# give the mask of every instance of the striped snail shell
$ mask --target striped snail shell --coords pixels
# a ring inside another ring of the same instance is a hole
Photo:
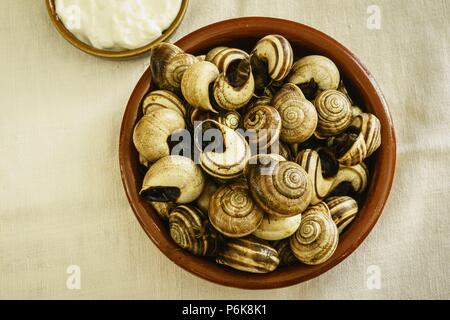
[[[368,179],[369,173],[367,167],[364,163],[360,163],[360,164],[350,167],[341,166],[333,183],[331,187],[331,194],[336,195],[345,195],[351,192],[360,193],[364,192],[368,184]]]
[[[215,101],[222,109],[229,110],[236,110],[246,105],[254,95],[255,85],[249,58],[244,59],[237,59],[230,62],[216,80],[213,89],[213,93]]]
[[[367,153],[366,157],[370,156],[380,147],[381,143],[381,126],[380,122],[378,118],[372,114],[368,113],[362,113],[354,118],[352,122],[351,126],[357,128],[361,133],[364,137],[364,140],[366,145]]]
[[[210,97],[210,85],[215,82],[219,75],[219,71],[213,63],[206,61],[198,62],[190,66],[184,73],[181,83],[181,90],[184,97],[191,106],[204,110],[216,113],[218,112],[212,104]]]
[[[276,81],[281,81],[288,75],[293,63],[293,50],[288,40],[280,35],[268,35],[258,41],[251,55],[262,63],[266,65],[264,72],[267,72],[270,78]],[[259,72],[258,67],[255,72],[255,73]]]
[[[249,55],[244,51],[236,48],[222,47],[216,47],[208,52],[204,60],[214,63],[218,68],[221,73],[226,71],[228,67],[233,61],[238,60],[248,59]]]
[[[169,219],[169,215],[171,210],[176,207],[176,205],[170,202],[159,202],[151,201],[149,203],[160,217],[164,220],[168,220]]]
[[[179,48],[171,44],[164,43],[158,45],[152,50],[150,67],[151,67],[153,80],[159,88],[176,92],[180,91],[182,77],[187,69],[192,65],[198,62],[197,58],[195,56],[185,53]]]
[[[266,242],[255,237],[250,236],[243,238],[230,238],[224,243],[218,251],[216,262],[233,268],[239,270],[254,273],[267,273],[276,269],[279,264],[278,252]]]
[[[276,109],[268,105],[258,105],[249,110],[244,116],[243,125],[249,135],[249,145],[258,147],[258,150],[262,150],[267,151],[269,147],[278,141],[281,129],[281,117]]]
[[[212,112],[194,108],[190,113],[189,118],[190,126],[195,126],[196,121],[198,123],[210,119],[214,120],[230,128],[231,129],[235,130],[240,127],[241,119],[241,115],[236,111],[231,111],[216,113],[212,113]]]
[[[198,198],[202,192],[204,187],[205,181],[202,171],[199,166],[194,163],[190,158],[176,155],[171,155],[160,159],[151,166],[147,172],[144,178],[140,194],[143,199],[148,201],[167,202],[172,202],[180,204],[190,203]]]
[[[263,219],[263,211],[254,202],[249,193],[248,186],[242,182],[236,182],[236,183],[225,185],[219,188],[212,196],[209,205],[209,218],[213,226],[221,233],[229,237],[242,237],[250,234],[257,229]]]
[[[276,241],[273,243],[273,247],[277,250],[280,262],[280,266],[287,266],[292,265],[298,262],[298,260],[293,253],[290,246],[290,242],[289,239],[284,239],[282,240]]]
[[[295,161],[304,168],[310,178],[312,185],[312,197],[311,204],[314,205],[322,201],[329,193],[339,169],[339,165],[333,156],[329,156],[325,149],[318,149],[318,151],[310,149],[300,151]],[[324,164],[327,168],[322,168],[322,159],[324,159]],[[328,171],[325,177],[324,175],[324,171]]]
[[[274,97],[272,101],[273,106],[277,109],[280,114],[282,121],[282,127],[280,137],[281,140],[287,143],[300,143],[305,141],[311,137],[316,129],[318,118],[316,110],[311,102],[306,99],[301,91],[297,86],[288,83],[281,88]]]
[[[201,167],[211,176],[222,180],[230,180],[236,178],[241,175],[247,162],[250,157],[250,148],[244,137],[237,132],[211,119],[203,121],[200,125],[203,132],[202,136],[205,140],[205,135],[211,134],[222,142],[218,148],[208,148],[204,149],[202,141],[195,140],[196,148],[201,151],[199,158]]]
[[[321,136],[325,137],[337,135],[345,131],[350,125],[352,121],[352,107],[350,102],[344,94],[336,90],[325,90],[318,94],[314,102],[318,115],[317,133]]]
[[[300,224],[301,220],[301,214],[289,217],[279,217],[273,216],[266,214],[262,222],[259,226],[253,233],[253,235],[261,239],[268,240],[279,240],[287,238],[294,234],[298,228]]]
[[[155,90],[146,95],[143,101],[142,106],[144,115],[151,111],[153,108],[158,107],[166,108],[180,113],[182,116],[186,116],[186,108],[184,104],[178,96],[174,93],[170,91],[164,90]]]
[[[251,158],[244,171],[244,174],[250,187],[251,194],[259,206],[266,212],[275,216],[284,217],[294,216],[303,212],[309,206],[312,196],[312,189],[311,182],[305,170],[295,162],[287,161],[279,155],[271,154],[267,155],[261,154]]]
[[[193,206],[181,205],[171,211],[169,218],[170,234],[172,238],[179,246],[195,255],[201,256],[210,255],[215,252],[217,245],[217,239],[212,228],[211,227],[205,214]]]
[[[134,129],[133,136],[133,142],[140,155],[141,163],[147,166],[149,162],[154,162],[170,154],[170,150],[168,142],[169,137],[174,133],[185,128],[185,120],[180,111],[175,111],[171,109],[159,107],[152,107],[150,111],[139,120]]]
[[[299,228],[295,234],[290,239],[291,248],[295,256],[303,263],[310,265],[318,265],[328,260],[333,254],[337,247],[339,236],[338,230],[331,216],[327,205],[322,202],[317,205],[309,207],[302,215],[302,220]]]
[[[340,81],[340,76],[339,71],[333,61],[326,57],[318,55],[311,55],[302,58],[295,62],[287,79],[288,82],[301,86],[310,84],[312,80],[317,86],[320,91],[338,88]]]
[[[206,213],[208,213],[210,200],[213,195],[217,190],[219,187],[217,183],[213,180],[212,179],[208,179],[205,184],[205,186],[200,196],[197,198],[196,203],[197,207],[201,210]]]
[[[339,234],[353,221],[356,216],[358,212],[358,205],[356,201],[352,198],[347,196],[337,196],[328,198],[324,201],[329,208],[331,216],[336,225],[338,229]]]

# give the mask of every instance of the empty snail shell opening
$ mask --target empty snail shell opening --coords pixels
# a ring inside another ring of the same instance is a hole
[[[179,197],[181,193],[180,189],[177,187],[162,186],[158,187],[152,187],[142,191],[140,195],[143,199],[147,201],[168,202],[176,202]]]
[[[306,98],[306,99],[310,100],[314,99],[315,96],[319,87],[318,86],[318,85],[314,79],[311,79],[310,81],[306,83],[300,84],[298,86],[301,90]]]
[[[339,158],[343,156],[353,145],[357,139],[360,133],[360,129],[356,128],[358,127],[351,126],[343,133],[335,137],[329,139],[329,147],[334,151],[336,158]]]
[[[338,173],[339,169],[339,164],[336,158],[332,152],[329,149],[325,148],[318,148],[316,151],[318,152],[320,160],[321,160],[322,171],[322,175],[326,178],[333,177]]]
[[[250,61],[254,76],[255,82],[255,87],[258,89],[262,89],[268,86],[271,80],[270,76],[268,72],[268,66],[267,62],[260,59],[255,55],[251,55],[251,57]]]
[[[246,59],[236,59],[231,62],[228,66],[226,72],[226,77],[229,84],[235,88],[243,86],[247,81],[251,71],[250,62],[248,58]]]

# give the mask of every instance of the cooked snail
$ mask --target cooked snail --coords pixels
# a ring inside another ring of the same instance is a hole
[[[337,196],[328,198],[324,201],[329,208],[331,216],[336,225],[338,229],[339,234],[353,221],[356,216],[358,212],[358,205],[356,201],[352,198],[347,196]]]
[[[153,80],[159,89],[170,90],[175,92],[180,90],[181,80],[186,69],[198,61],[197,58],[189,54],[184,53],[181,49],[174,45],[167,43],[161,43],[152,48],[150,60],[150,67],[152,74]]]
[[[193,206],[181,205],[171,211],[169,218],[170,234],[173,240],[182,248],[196,255],[203,256],[215,253],[217,246],[217,239],[216,235],[211,227],[205,214]]]
[[[280,261],[279,260],[277,251],[263,240],[251,236],[244,238],[236,238],[228,239],[223,246],[219,249],[216,260],[217,263],[226,265],[235,269],[248,272],[257,273],[267,273],[276,269]]]
[[[210,200],[212,196],[217,190],[219,187],[212,179],[208,179],[205,184],[204,188],[200,196],[197,198],[196,203],[197,207],[201,210],[206,213],[208,213]]]
[[[294,233],[295,233],[299,226],[301,221],[301,214],[289,217],[279,217],[273,216],[266,214],[262,222],[259,226],[253,233],[253,235],[259,238],[266,240],[279,240],[284,239],[290,237]]]
[[[297,86],[288,83],[283,86],[273,98],[272,103],[275,109],[277,109],[281,117],[282,123],[282,127],[280,136],[281,140],[287,143],[300,143],[305,141],[311,137],[316,129],[318,118],[316,110],[311,102],[306,99],[301,91]]]
[[[296,162],[304,168],[310,178],[312,185],[312,197],[311,204],[315,205],[323,200],[329,193],[339,169],[339,165],[335,159],[326,149],[321,148],[316,151],[311,149],[307,149],[300,152],[297,157]]]
[[[224,180],[228,180],[236,178],[241,175],[246,163],[250,156],[250,148],[243,136],[228,127],[213,120],[205,120],[200,124],[205,136],[210,132],[214,137],[219,136],[222,143],[216,148],[211,148],[216,145],[210,145],[204,149],[201,142],[196,139],[195,142],[197,147],[201,152],[199,159],[202,168],[211,176]]]
[[[293,253],[290,246],[290,242],[289,238],[273,242],[273,247],[277,250],[281,266],[287,266],[292,265],[298,262],[298,260]]]
[[[133,138],[133,142],[141,157],[141,161],[146,167],[149,162],[154,162],[161,158],[170,155],[170,150],[168,140],[171,135],[177,131],[185,128],[185,122],[183,117],[178,110],[178,112],[171,109],[159,107],[152,107],[150,111],[139,120],[134,129]]]
[[[143,112],[144,115],[152,111],[156,107],[160,107],[169,109],[180,113],[181,117],[186,115],[186,107],[178,96],[174,93],[170,91],[164,90],[157,90],[153,91],[146,95],[142,104]]]
[[[346,130],[350,125],[352,121],[352,107],[350,102],[344,94],[336,90],[325,90],[318,94],[314,101],[314,105],[316,108],[318,116],[317,132],[320,136],[327,137],[340,134]]]
[[[276,109],[268,105],[258,105],[249,110],[244,116],[243,125],[249,135],[249,142],[251,146],[258,147],[258,150],[267,151],[273,144],[277,142],[280,134],[282,124],[280,115]]]
[[[181,156],[172,155],[162,158],[152,165],[145,176],[140,194],[142,198],[148,201],[167,202],[172,202],[182,204],[189,203],[197,199],[203,191],[205,180],[201,169],[191,159]]]
[[[330,214],[330,212],[326,204],[322,202],[317,205],[312,206],[305,211],[302,215],[302,220],[299,228],[295,234],[290,239],[291,248],[297,259],[306,264],[311,265],[315,265],[320,264],[328,260],[333,254],[337,247],[339,236],[338,230]]]
[[[210,200],[208,215],[213,226],[221,233],[229,237],[242,237],[250,234],[257,229],[263,219],[263,211],[254,202],[249,193],[248,186],[242,182],[238,182],[220,187],[213,195]]]
[[[287,79],[288,82],[298,85],[309,99],[312,99],[317,91],[321,91],[338,88],[340,81],[340,76],[339,71],[334,62],[326,57],[318,55],[310,55],[312,56],[307,56],[295,62]]]
[[[312,189],[311,182],[306,172],[301,166],[294,162],[286,161],[281,156],[271,154],[266,156],[261,154],[254,157],[250,160],[245,169],[244,173],[249,184],[251,193],[254,199],[263,210],[268,213],[276,216],[283,217],[295,216],[303,212],[309,206],[312,196]]]
[[[286,77],[292,67],[293,61],[293,51],[291,45],[283,36],[277,35],[269,35],[259,40],[250,56],[252,56],[251,60],[255,75],[257,78],[257,86],[261,88],[266,86],[267,82],[267,74],[272,80],[281,81]]]

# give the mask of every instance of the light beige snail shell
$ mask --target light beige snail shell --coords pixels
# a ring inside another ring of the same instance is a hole
[[[166,90],[156,90],[147,94],[144,98],[142,105],[144,115],[152,111],[156,107],[160,107],[169,109],[178,112],[183,116],[187,115],[186,114],[186,108],[184,104],[178,96],[174,93],[170,91]]]
[[[244,51],[236,48],[222,47],[218,47],[214,48],[207,53],[205,60],[215,64],[218,68],[220,73],[225,72],[232,61],[239,60],[248,59],[249,55]]]
[[[241,175],[247,162],[250,157],[250,148],[244,137],[237,132],[224,125],[210,119],[204,121],[200,124],[202,128],[206,130],[213,129],[213,135],[219,134],[222,136],[223,146],[222,150],[205,150],[201,152],[199,158],[201,167],[211,176],[222,180],[230,180],[236,178]],[[197,150],[203,150],[201,142],[196,139],[195,142]]]
[[[326,57],[318,55],[311,55],[302,58],[295,62],[287,79],[288,82],[298,85],[309,83],[312,79],[318,86],[319,90],[337,89],[340,82],[340,76],[339,71],[333,61]]]
[[[259,238],[266,240],[279,240],[287,238],[294,234],[298,228],[300,224],[301,220],[301,214],[289,217],[278,217],[266,214],[262,222],[259,226],[253,233],[253,235]]]
[[[352,121],[352,107],[350,102],[344,94],[336,90],[325,90],[318,94],[314,101],[314,105],[317,111],[318,117],[317,131],[319,135],[325,137],[337,135],[344,132],[350,125]]]
[[[288,75],[293,63],[293,50],[288,40],[280,35],[268,35],[258,41],[252,53],[258,59],[267,63],[268,73],[271,78],[276,81],[281,81]]]
[[[249,110],[244,116],[243,125],[248,135],[250,145],[257,147],[261,151],[267,151],[273,144],[277,142],[280,134],[282,124],[280,115],[276,109],[268,105],[258,105]]]
[[[331,216],[336,225],[338,229],[340,235],[346,227],[354,220],[358,212],[358,205],[356,201],[352,198],[347,196],[336,196],[328,198],[324,201],[329,208]]]
[[[368,178],[369,174],[367,166],[363,163],[359,164],[351,167],[341,166],[333,183],[330,189],[330,194],[343,183],[349,183],[352,187],[355,192],[360,194],[360,193],[364,192],[368,185]]]
[[[160,217],[164,220],[168,220],[169,219],[169,215],[171,210],[177,206],[173,203],[169,202],[159,202],[151,201],[149,203]]]
[[[244,238],[231,238],[226,241],[224,245],[222,245],[218,252],[216,260],[217,263],[225,265],[238,270],[254,273],[267,273],[276,269],[280,262],[279,260],[277,251],[266,242],[257,238],[252,236],[249,236]]]
[[[196,108],[217,113],[218,111],[214,108],[210,99],[210,84],[214,83],[219,76],[219,71],[213,63],[206,61],[198,62],[190,66],[184,73],[181,83],[181,90],[184,97],[190,105]]]
[[[317,265],[325,262],[332,256],[337,247],[339,236],[338,230],[331,216],[327,205],[322,202],[317,205],[309,207],[302,215],[302,220],[299,228],[296,232],[290,239],[290,243],[292,251],[299,261],[309,265]]]
[[[311,137],[316,129],[318,121],[318,116],[314,105],[306,99],[301,91],[297,86],[288,83],[281,88],[273,98],[272,103],[275,109],[277,109],[280,114],[282,121],[282,127],[280,137],[281,140],[287,143],[300,143],[305,141]]]
[[[208,215],[213,226],[221,233],[229,237],[242,237],[250,234],[257,229],[263,219],[263,211],[256,204],[251,197],[247,185],[242,182],[238,182],[226,185],[219,188],[210,199]]]
[[[168,143],[168,138],[174,133],[185,128],[185,122],[183,116],[178,112],[173,110],[160,107],[153,107],[150,112],[143,116],[135,126],[133,134],[133,142],[141,157],[142,164],[147,166],[149,162],[154,162],[161,158],[169,155],[170,151]]]
[[[196,204],[199,209],[206,213],[208,213],[210,200],[212,196],[217,190],[219,188],[218,184],[211,179],[208,179],[205,184],[205,186],[201,194],[196,201]]]
[[[259,206],[266,212],[275,216],[284,217],[294,216],[303,212],[309,206],[312,196],[312,189],[311,182],[305,170],[295,162],[287,161],[279,155],[272,154],[268,155],[260,154],[250,159],[245,169],[244,173],[250,187],[251,194]]]
[[[300,151],[295,161],[304,168],[307,173],[311,181],[312,189],[313,190],[311,204],[313,205],[317,204],[323,200],[329,193],[336,177],[324,178],[322,170],[322,165],[320,157],[318,152],[309,148],[304,150]]]
[[[171,210],[169,217],[170,234],[172,238],[179,246],[195,255],[202,256],[210,255],[214,254],[217,247],[217,238],[213,230],[209,224],[206,214],[205,214],[193,206],[181,205]]]
[[[381,126],[380,122],[378,118],[372,114],[368,113],[362,113],[354,118],[352,122],[351,126],[358,128],[364,137],[364,141],[366,145],[367,153],[366,157],[370,156],[380,147],[381,143]]]
[[[173,91],[179,92],[181,88],[181,82],[184,74],[187,69],[192,65],[198,62],[198,60],[195,56],[185,53],[180,53],[169,60],[165,68],[165,72],[164,76],[168,85],[171,89]]]
[[[190,158],[176,155],[171,155],[160,159],[151,166],[144,177],[142,188],[140,194],[143,199],[149,201],[168,202],[172,202],[180,204],[184,204],[192,202],[198,198],[202,192],[205,184],[205,180],[202,171],[199,166],[194,163]]]
[[[166,71],[167,66],[173,57],[179,54],[183,54],[183,50],[176,46],[172,44],[163,42],[163,43],[158,44],[153,47],[150,56],[150,68],[152,75],[152,80],[156,85],[159,89],[168,90],[174,90],[173,86],[169,83],[166,77]]]
[[[201,122],[209,119],[214,120],[230,128],[231,129],[235,130],[240,127],[241,121],[241,116],[239,112],[235,111],[231,111],[216,113],[212,113],[212,112],[194,108],[190,113],[189,120],[190,124],[194,127]]]

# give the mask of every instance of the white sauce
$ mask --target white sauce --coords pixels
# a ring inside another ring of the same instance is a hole
[[[161,36],[162,32],[169,27],[176,17],[181,7],[181,0],[55,0],[56,11],[60,19],[68,30],[74,34],[78,39],[98,49],[117,50],[135,49],[146,45]]]

